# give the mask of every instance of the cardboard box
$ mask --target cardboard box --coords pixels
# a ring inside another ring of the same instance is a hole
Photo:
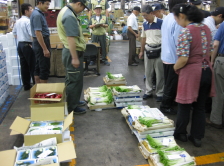
[[[76,153],[74,147],[74,145],[72,141],[70,141],[66,142],[57,144],[58,156],[59,162],[64,162],[76,158]],[[0,165],[3,166],[14,166],[17,153],[18,152],[14,149],[10,150],[2,151],[0,153]],[[44,165],[47,166],[57,166],[61,165],[58,163],[54,163],[56,164]]]
[[[65,119],[64,116],[64,106],[60,106],[56,105],[55,106],[45,107],[36,107],[31,106],[31,117],[30,121],[25,119],[18,116],[16,118],[10,128],[12,131],[9,135],[24,134],[24,142],[25,146],[28,146],[33,145],[46,139],[56,137],[58,143],[62,143],[63,141],[63,133],[59,134],[53,134],[33,135],[25,135],[27,132],[32,121],[63,121],[64,123],[62,131],[63,132],[67,129],[72,122],[73,120],[73,112],[71,112]]]
[[[49,103],[47,104],[58,102],[56,103],[60,102],[64,102],[65,98],[65,83],[38,83],[40,84],[35,84],[30,90],[30,98],[27,98],[31,101],[31,105],[39,104],[34,102],[36,101],[38,101],[42,102],[42,103],[47,101]],[[47,98],[34,98],[34,97],[36,93],[53,93],[62,94],[62,98],[55,99]]]
[[[51,34],[50,37],[50,43],[53,44],[58,43],[62,43],[60,39],[58,34],[56,32],[55,34]]]

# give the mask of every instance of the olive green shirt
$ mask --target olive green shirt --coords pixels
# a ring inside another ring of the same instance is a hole
[[[75,12],[70,5],[66,5],[68,6],[63,7],[59,13],[57,19],[57,26],[58,34],[60,39],[64,45],[65,48],[69,49],[69,47],[67,37],[74,37],[74,38],[76,45],[76,50],[79,51],[85,51],[86,47],[86,45],[83,34],[82,33],[82,29],[79,21]]]

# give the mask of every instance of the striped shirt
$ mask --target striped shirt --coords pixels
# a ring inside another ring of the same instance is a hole
[[[141,36],[142,38],[146,38],[146,44],[153,45],[157,45],[161,44],[161,30],[162,22],[164,22],[160,19],[156,17],[154,17],[154,21],[152,23],[144,22],[142,28],[142,32]]]
[[[25,16],[23,16],[18,20],[17,20],[15,25],[13,29],[13,34],[16,35],[17,35],[17,42],[25,41],[28,42],[32,42],[31,38],[32,34],[31,33],[30,21],[29,17]]]

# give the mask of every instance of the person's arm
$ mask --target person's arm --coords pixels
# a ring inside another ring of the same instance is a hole
[[[89,23],[89,28],[93,29],[95,26],[96,25],[92,25],[92,18],[91,16]]]
[[[17,39],[17,33],[16,28],[16,24],[15,24],[12,32],[13,32],[14,37]]]
[[[44,41],[43,36],[41,31],[35,31],[35,34],[37,38],[38,42],[42,48],[43,50],[44,56],[48,58],[50,58],[50,53],[46,46],[45,42]]]
[[[109,12],[107,8],[105,11],[106,17],[109,17]]]
[[[211,64],[213,67],[214,63],[214,62],[218,52],[218,50],[220,43],[218,40],[215,40],[213,46],[213,51],[211,55]]]
[[[142,37],[141,43],[141,47],[139,55],[139,59],[143,59],[144,52],[145,48],[146,41],[146,37]]]
[[[173,68],[174,68],[174,71],[176,71],[184,67],[187,63],[189,58],[190,52],[190,47],[192,40],[192,35],[190,33],[189,29],[186,29],[186,28],[182,30],[179,36],[177,48],[177,53],[178,59]]]
[[[76,48],[76,44],[74,38],[75,37],[68,37],[70,36],[67,37],[68,43],[68,44],[70,52],[72,59],[72,61],[71,62],[74,67],[77,68],[79,67],[80,63],[77,53]]]
[[[137,39],[138,35],[138,34],[134,32],[131,26],[128,26],[128,30],[133,34],[136,36]]]
[[[142,26],[142,30],[141,39],[142,37],[141,43],[141,47],[139,55],[139,59],[142,59],[144,54],[145,47],[146,41],[146,35],[144,29],[144,23]]]

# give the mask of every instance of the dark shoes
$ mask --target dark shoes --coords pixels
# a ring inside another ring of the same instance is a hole
[[[86,102],[84,101],[79,101],[79,105],[77,106],[85,106],[86,104]]]
[[[145,100],[152,97],[154,96],[151,94],[150,95],[144,94],[143,97],[144,101]]]
[[[82,108],[78,107],[77,106],[74,110],[74,114],[78,114],[76,115],[81,114],[87,113],[86,112],[86,110]]]
[[[212,122],[207,118],[206,119],[206,124],[211,126],[217,129],[222,129],[224,127],[221,125],[219,125]]]
[[[161,96],[157,96],[156,99],[157,102],[162,102],[162,98],[164,97]]]
[[[174,134],[174,138],[183,142],[187,142],[188,138],[187,140],[187,135],[185,134]]]
[[[103,64],[107,66],[110,66],[110,63],[108,61],[104,61]]]
[[[188,138],[194,145],[196,147],[201,147],[201,139],[198,139],[194,138],[190,135]]]
[[[133,63],[128,66],[138,66],[138,64],[137,63]]]
[[[176,115],[177,113],[177,111],[172,108],[164,108],[160,107],[160,111],[163,113],[167,113],[172,115]]]

